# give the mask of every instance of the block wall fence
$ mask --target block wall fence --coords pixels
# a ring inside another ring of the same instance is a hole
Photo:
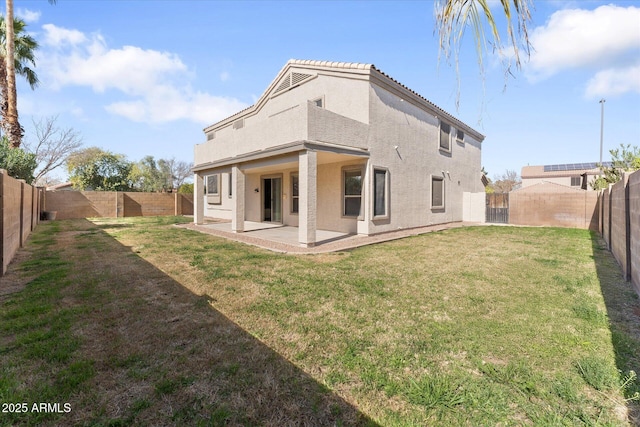
[[[0,241],[1,245],[0,256],[0,276],[4,275],[8,265],[19,248],[23,246],[30,234],[39,222],[42,202],[43,189],[29,185],[23,180],[11,178],[5,170],[0,169]]]
[[[30,233],[40,221],[41,212],[56,211],[56,219],[69,219],[93,217],[115,217],[189,215],[193,215],[193,195],[173,193],[105,192],[91,191],[82,192],[76,191],[49,191],[26,184],[23,180],[17,180],[9,176],[6,171],[0,169],[0,238],[2,245],[0,252],[1,276],[5,273],[8,265],[19,248],[23,246]]]
[[[640,296],[640,170],[629,174],[625,174],[622,180],[606,189],[600,193],[600,208],[601,212],[599,226],[600,231],[608,247],[620,265],[626,280],[631,281],[636,291]]]
[[[71,219],[93,217],[122,217],[145,216],[188,215],[193,215],[193,195],[174,193],[111,192],[106,191],[47,191],[44,197],[44,211],[56,211],[56,219]]]

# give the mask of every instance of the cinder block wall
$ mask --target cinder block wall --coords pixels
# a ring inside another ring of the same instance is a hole
[[[44,210],[57,212],[56,219],[66,219],[96,217],[118,217],[176,215],[188,215],[193,214],[193,195],[162,193],[119,192],[85,191],[48,191],[46,197]]]
[[[598,230],[598,194],[594,192],[575,190],[564,191],[553,187],[546,189],[535,189],[536,185],[509,193],[509,223],[517,225],[544,226],[554,226]]]
[[[45,195],[45,202],[44,211],[57,211],[56,219],[66,219],[96,217],[116,217],[116,192],[76,191],[47,191]]]
[[[7,267],[17,251],[24,243],[39,221],[39,212],[36,205],[34,209],[34,201],[38,200],[40,190],[29,185],[22,181],[10,177],[6,171],[0,169],[0,241],[2,245],[0,249],[0,276],[4,275]]]
[[[175,211],[175,195],[168,193],[146,193],[126,192],[124,195],[124,217],[141,216],[163,216],[174,215]]]
[[[610,191],[608,188],[602,191],[600,198],[600,201],[602,205],[602,214],[603,218],[602,223],[602,235],[609,249],[611,247],[610,244],[611,241],[610,236],[610,224],[611,218],[610,214],[611,196]]]
[[[629,272],[627,270],[627,238],[626,215],[626,202],[625,198],[626,194],[626,181],[620,181],[611,187],[611,205],[610,209],[611,221],[611,227],[610,232],[611,236],[610,247],[612,253],[622,268],[625,278]]]
[[[608,246],[621,267],[626,279],[630,279],[636,291],[640,296],[640,171],[635,172],[624,176],[623,180],[604,190],[600,194],[603,212],[602,235]]]
[[[630,225],[630,230],[631,280],[635,287],[638,294],[640,295],[640,172],[636,172],[630,175],[628,183],[629,191]]]

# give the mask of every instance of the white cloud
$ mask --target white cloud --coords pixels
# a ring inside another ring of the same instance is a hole
[[[605,88],[621,90],[625,87],[633,87],[633,84],[613,81],[619,78],[633,78],[633,70],[637,71],[638,65],[637,60],[640,49],[640,8],[632,6],[624,7],[613,5],[605,5],[592,10],[568,9],[555,12],[544,26],[536,28],[532,33],[530,39],[534,49],[526,69],[528,78],[534,82],[569,69],[583,69],[592,70],[597,73],[588,85],[587,94],[592,94]]]
[[[16,11],[15,15],[25,21],[27,24],[32,23],[38,22],[41,16],[41,12],[39,11],[33,11],[26,9],[18,8]]]
[[[195,91],[190,86],[189,81],[191,74],[188,68],[176,54],[132,46],[125,46],[115,49],[109,47],[103,37],[98,34],[86,35],[76,30],[65,29],[48,24],[43,26],[45,33],[45,43],[50,47],[40,62],[46,71],[51,87],[58,88],[66,86],[83,86],[90,87],[99,94],[109,91],[118,91],[127,97],[121,101],[113,102],[105,107],[108,112],[122,116],[137,122],[159,123],[185,119],[206,125],[228,116],[247,106],[236,99],[220,97]]]
[[[59,27],[52,24],[45,24],[41,27],[45,30],[43,45],[56,46],[60,46],[65,44],[76,45],[86,42],[88,39],[83,33],[77,30],[71,30]]]
[[[609,69],[598,72],[587,84],[586,93],[586,97],[592,98],[614,95],[620,95],[624,93],[633,92],[640,94],[640,65],[617,69]]]

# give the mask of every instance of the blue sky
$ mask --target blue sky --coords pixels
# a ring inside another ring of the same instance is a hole
[[[456,108],[457,81],[455,67],[439,59],[433,1],[323,1],[245,2],[241,1],[59,0],[55,6],[42,0],[15,0],[16,13],[28,22],[28,30],[39,42],[37,72],[42,83],[34,92],[19,80],[18,107],[28,138],[32,138],[32,118],[57,115],[59,127],[71,127],[81,133],[85,146],[96,146],[124,155],[135,161],[147,155],[193,161],[193,144],[204,142],[203,128],[254,103],[290,58],[370,63],[486,135],[481,161],[491,177],[527,165],[589,162],[599,160],[601,98],[605,98],[604,160],[608,159],[608,150],[623,144],[640,145],[640,1],[535,1],[530,36],[535,50],[515,76],[505,81],[497,56],[486,56],[484,77],[480,76],[471,30],[465,35],[460,56],[460,107]]]

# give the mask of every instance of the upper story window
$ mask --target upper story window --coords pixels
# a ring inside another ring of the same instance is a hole
[[[463,144],[464,144],[464,136],[465,136],[463,131],[459,129],[457,129],[456,134],[456,139],[458,143]]]
[[[215,131],[214,131],[207,133],[207,141],[209,141],[215,139]]]
[[[580,187],[582,186],[582,177],[580,176],[572,176],[571,179],[571,186],[575,186]]]
[[[244,119],[239,119],[233,123],[233,129],[240,129],[244,127]]]
[[[445,151],[451,151],[451,146],[450,137],[451,129],[450,125],[441,121],[440,123],[439,146],[439,148]]]

